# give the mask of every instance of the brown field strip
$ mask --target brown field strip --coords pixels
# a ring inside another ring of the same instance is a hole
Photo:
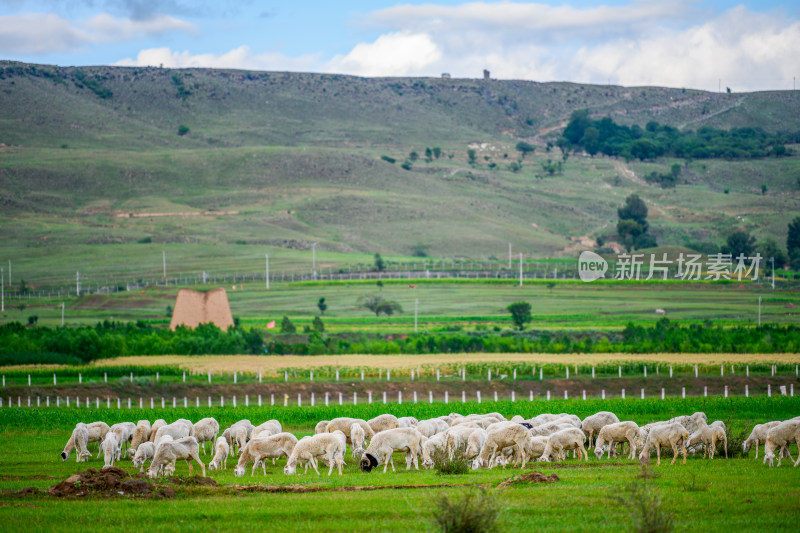
[[[222,356],[217,355],[201,356],[129,356],[95,361],[96,366],[138,365],[159,365],[178,366],[184,369],[199,372],[257,372],[260,368],[265,375],[285,368],[350,367],[378,368],[400,370],[434,365],[455,366],[471,363],[486,363],[575,364],[589,365],[606,363],[645,362],[672,364],[724,364],[773,363],[800,363],[800,354],[735,354],[725,353],[703,354],[678,354],[668,353],[634,354],[611,353],[597,354],[506,354],[471,353],[465,354],[383,355],[259,356],[240,355]]]

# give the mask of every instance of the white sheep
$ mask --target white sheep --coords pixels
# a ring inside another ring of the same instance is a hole
[[[679,445],[682,450],[683,456],[683,464],[686,464],[686,455],[687,457],[686,442],[689,437],[689,433],[685,427],[679,422],[670,422],[653,426],[648,433],[645,443],[639,457],[641,463],[645,464],[649,462],[650,450],[655,448],[657,455],[657,465],[660,465],[661,447],[670,447],[673,451],[674,456],[670,464],[673,465],[678,457]]]
[[[230,451],[230,447],[227,440],[224,436],[221,436],[216,439],[215,446],[215,456],[209,464],[209,469],[212,470],[216,469],[227,468],[227,461]]]
[[[92,455],[88,450],[89,434],[89,430],[87,424],[78,422],[61,454],[62,461],[66,461],[69,457],[73,449],[77,449],[76,462],[88,462],[88,458]]]
[[[164,419],[158,419],[152,423],[150,432],[149,441],[154,443],[156,436],[156,434],[159,428],[168,424]]]
[[[399,427],[417,427],[418,421],[415,417],[409,416],[405,417],[399,417],[398,420]]]
[[[153,441],[156,446],[157,447],[162,437],[169,434],[175,441],[185,437],[189,437],[191,428],[181,421],[177,421],[170,424],[159,427],[156,431],[155,437]]]
[[[479,428],[470,433],[466,441],[465,449],[462,455],[466,460],[471,460],[478,456],[482,447],[486,440],[488,434],[487,431]]]
[[[435,419],[421,420],[416,426],[417,431],[428,438],[430,438],[439,433],[443,433],[450,427],[445,420],[438,418],[433,418]]]
[[[559,417],[559,415],[548,413],[543,413],[527,420],[528,424],[529,423],[534,427],[539,425],[551,422]]]
[[[395,415],[389,414],[382,414],[367,421],[367,423],[372,429],[374,433],[378,433],[378,432],[396,428],[400,426],[398,419]]]
[[[670,423],[677,422],[687,429],[690,434],[707,425],[708,425],[708,419],[706,414],[702,412],[696,412],[691,415],[678,416],[673,418],[668,421]]]
[[[704,458],[708,456],[713,460],[718,442],[722,442],[724,445],[725,456],[727,459],[727,436],[724,424],[718,424],[714,424],[701,427],[691,434],[685,444],[689,447],[695,444],[702,444],[704,447]]]
[[[242,448],[245,446],[248,440],[248,424],[237,422],[225,430],[222,435],[226,439],[234,453],[241,453]]]
[[[337,430],[342,431],[347,437],[348,441],[352,443],[352,439],[350,437],[350,429],[353,423],[358,423],[364,431],[365,435],[368,440],[372,439],[375,434],[374,430],[372,428],[365,420],[347,417],[339,417],[331,420],[326,427],[327,433],[332,433]]]
[[[121,446],[117,433],[113,431],[109,431],[102,443],[102,447],[104,456],[104,462],[105,466],[113,466],[116,459],[118,459],[120,446]]]
[[[527,456],[525,452],[525,446],[530,434],[526,428],[519,424],[509,423],[509,425],[500,427],[492,431],[487,431],[487,437],[478,455],[473,462],[472,468],[475,469],[485,466],[492,465],[495,456],[501,452],[503,448],[509,447],[513,448],[517,461],[521,459],[523,469],[527,461]]]
[[[410,455],[416,469],[419,470],[419,456],[422,450],[422,441],[423,437],[415,428],[394,428],[375,434],[363,455],[360,464],[362,472],[370,472],[372,468],[384,463],[384,474],[390,463],[395,472],[392,455],[396,451],[407,452],[407,457]],[[411,467],[407,460],[407,468]]]
[[[435,463],[434,464],[433,455],[438,451],[446,452],[446,433],[442,432],[434,435],[423,442],[422,446],[423,468],[433,468]]]
[[[563,423],[550,422],[543,424],[534,427],[529,430],[531,435],[536,436],[548,436],[561,430],[575,428],[573,424]]]
[[[546,448],[549,438],[544,436],[530,436],[526,441],[524,450],[529,461],[530,460],[537,459],[542,456]]]
[[[624,421],[603,426],[598,433],[595,449],[595,453],[597,460],[601,459],[603,454],[607,451],[609,460],[617,443],[623,443],[627,442],[629,446],[629,459],[635,459],[636,455],[636,450],[640,448],[644,445],[644,438],[639,427],[635,422],[629,421]]]
[[[601,411],[585,418],[581,423],[580,429],[582,429],[588,440],[588,448],[591,449],[593,442],[593,436],[598,433],[604,426],[620,422],[618,417],[614,413],[606,411]]]
[[[448,457],[452,460],[457,450],[465,448],[470,435],[476,431],[487,431],[482,428],[469,426],[461,424],[450,428],[445,432],[446,436],[446,450]]]
[[[152,428],[150,422],[147,420],[139,420],[136,425],[128,450],[128,455],[134,456],[139,445],[145,442],[149,442],[150,433]]]
[[[754,444],[756,448],[755,458],[757,459],[758,455],[758,449],[759,445],[764,445],[766,441],[768,430],[782,423],[780,421],[771,421],[769,422],[755,425],[748,438],[743,442],[743,452],[747,454]]]
[[[356,423],[352,423],[350,431],[350,435],[352,446],[352,454],[354,459],[358,459],[364,452],[365,448],[365,441],[366,439],[364,431],[360,424]]]
[[[189,472],[191,476],[193,471],[191,460],[195,461],[201,466],[203,478],[205,475],[205,466],[199,456],[199,444],[196,438],[188,436],[170,441],[162,442],[157,445],[152,462],[147,471],[148,478],[155,478],[162,466],[167,474],[174,472],[175,464],[178,459],[185,459],[189,468]]]
[[[216,438],[219,433],[219,424],[213,417],[208,417],[202,419],[192,426],[191,430],[189,435],[195,437],[200,445],[203,455],[205,455],[205,450],[204,448],[205,442],[215,442]]]
[[[133,459],[133,467],[140,467],[140,472],[144,472],[144,464],[146,460],[152,460],[155,454],[155,445],[151,442],[148,441],[140,443],[137,447]]]
[[[538,461],[544,462],[553,460],[553,458],[562,459],[565,457],[565,452],[569,450],[575,450],[580,461],[581,457],[584,461],[588,461],[588,454],[584,446],[585,435],[581,429],[573,427],[561,430],[554,433],[549,436],[545,447]]]
[[[273,419],[254,427],[251,432],[249,439],[254,439],[260,437],[258,436],[265,437],[272,435],[275,435],[282,432],[282,426],[278,420]]]
[[[121,458],[122,449],[129,444],[136,429],[136,425],[130,422],[124,422],[115,424],[110,427],[109,431],[116,433],[118,441],[118,448],[116,460],[120,460]]]
[[[264,476],[266,473],[264,459],[272,458],[273,459],[279,458],[284,456],[288,457],[299,440],[291,433],[282,432],[277,434],[251,439],[244,448],[236,466],[234,470],[235,477],[240,477],[244,475],[247,464],[252,460],[254,464],[251,473],[253,476],[258,463],[262,465]]]
[[[511,422],[520,423],[526,423],[527,421],[520,415],[514,415],[510,420]]]
[[[302,461],[306,462],[305,472],[310,464],[318,475],[317,462],[317,457],[322,457],[330,466],[328,475],[330,476],[332,472],[334,464],[338,465],[339,475],[342,475],[342,466],[345,450],[339,437],[331,433],[321,433],[313,436],[305,437],[297,442],[290,455],[284,468],[285,475],[295,475],[297,464]]]
[[[778,467],[780,467],[784,449],[788,453],[790,461],[792,460],[788,447],[795,442],[800,450],[800,419],[790,419],[768,430],[764,448],[764,457],[763,462],[769,461],[770,468],[773,466],[773,460],[775,456],[775,450],[779,450]],[[796,468],[800,463],[800,453],[798,453],[798,458],[794,465]]]
[[[327,432],[327,425],[328,425],[330,421],[328,420],[323,420],[319,422],[318,422],[315,427],[315,434],[318,434]]]

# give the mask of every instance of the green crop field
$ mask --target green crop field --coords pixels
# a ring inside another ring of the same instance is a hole
[[[70,409],[1,409],[0,432],[4,443],[0,463],[0,519],[4,530],[46,531],[63,528],[64,523],[102,522],[103,527],[123,528],[135,520],[138,527],[158,531],[173,531],[178,527],[201,531],[251,529],[254,519],[277,531],[335,531],[361,529],[380,531],[434,531],[432,518],[438,497],[458,498],[479,486],[495,496],[502,510],[499,519],[501,531],[617,531],[631,529],[631,511],[613,498],[634,484],[645,484],[660,497],[662,511],[673,514],[675,530],[719,530],[794,531],[800,514],[796,504],[800,491],[796,470],[787,464],[771,469],[749,455],[710,460],[690,456],[687,465],[650,462],[653,475],[643,481],[638,463],[622,459],[581,462],[570,458],[564,463],[530,463],[524,471],[558,475],[558,482],[542,484],[517,480],[502,488],[497,485],[523,472],[513,468],[471,471],[461,475],[440,475],[432,471],[405,471],[402,455],[395,455],[396,473],[361,473],[348,451],[343,477],[311,474],[283,475],[284,458],[267,466],[267,474],[234,478],[230,459],[227,470],[206,472],[218,485],[201,485],[189,478],[185,463],[177,464],[176,479],[155,482],[155,496],[133,496],[112,490],[83,497],[57,498],[46,493],[47,488],[82,470],[103,466],[93,443],[90,463],[62,462],[58,455],[76,422],[102,419],[109,423],[141,419],[216,416],[222,428],[244,417],[256,423],[276,417],[286,429],[299,436],[312,433],[315,421],[341,416],[371,417],[386,411],[401,416],[431,417],[456,410],[463,413],[496,411],[529,417],[542,412],[568,412],[584,417],[599,410],[610,410],[640,424],[701,410],[729,425],[730,433],[740,439],[756,423],[795,416],[800,412],[800,399],[776,398],[699,398],[666,402],[655,400],[566,401],[445,405],[368,405],[353,407],[140,410]],[[133,476],[135,471],[127,460],[118,464]],[[359,487],[394,487],[375,490],[353,490]],[[307,494],[282,491],[315,490]]]

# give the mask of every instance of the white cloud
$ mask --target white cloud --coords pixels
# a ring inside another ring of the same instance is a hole
[[[136,58],[127,58],[114,63],[118,66],[163,66],[169,68],[222,68],[256,70],[303,71],[312,71],[317,63],[317,56],[310,56],[290,57],[277,53],[268,53],[255,54],[246,46],[241,46],[222,54],[192,54],[188,51],[178,52],[167,47],[146,49],[139,52]]]
[[[105,43],[117,42],[161,34],[172,31],[190,31],[194,29],[193,24],[165,15],[157,15],[147,20],[133,20],[125,18],[116,18],[106,14],[99,14],[87,20],[71,21],[51,13],[27,13],[0,17],[0,49],[7,53],[22,54],[42,54],[75,50],[87,45]]]
[[[416,33],[400,32],[382,35],[375,42],[358,44],[345,56],[335,56],[326,66],[324,70],[366,76],[403,76],[417,73],[425,70],[439,61],[442,57],[442,52],[429,35],[424,33]]]

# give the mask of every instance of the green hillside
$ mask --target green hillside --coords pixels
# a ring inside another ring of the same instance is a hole
[[[800,130],[800,92],[719,94],[677,89],[455,79],[360,78],[332,75],[221,70],[100,67],[65,68],[0,61],[0,263],[7,257],[26,265],[29,272],[57,271],[65,279],[81,265],[95,263],[99,272],[159,270],[160,250],[167,245],[194,267],[234,262],[232,255],[263,260],[263,251],[309,250],[314,241],[328,263],[345,264],[349,258],[334,253],[409,255],[422,252],[435,257],[503,258],[511,241],[515,251],[539,258],[572,256],[598,236],[614,233],[617,209],[633,191],[647,201],[652,229],[660,244],[678,246],[697,241],[719,243],[738,226],[785,243],[787,223],[800,211],[800,156],[764,159],[632,162],[600,156],[571,155],[552,176],[544,167],[561,160],[561,151],[545,146],[557,139],[574,109],[588,108],[593,118],[608,116],[625,126],[655,121],[683,129],[749,127],[775,132]],[[652,171],[667,172],[675,162],[682,164],[681,178],[676,188],[664,189],[643,179]],[[516,172],[511,166],[521,158],[515,147],[521,139],[537,147]],[[441,157],[425,160],[425,148],[441,148]],[[412,151],[420,156],[407,170],[401,167]],[[476,163],[468,162],[468,149],[475,149]]]

